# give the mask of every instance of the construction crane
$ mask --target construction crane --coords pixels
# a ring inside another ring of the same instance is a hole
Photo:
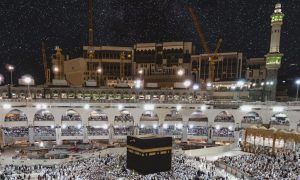
[[[88,45],[87,54],[90,62],[88,63],[89,65],[89,79],[91,80],[93,79],[93,75],[92,72],[94,68],[93,67],[94,62],[93,64],[92,58],[93,60],[95,56],[95,51],[93,45],[93,0],[88,0]]]
[[[46,56],[45,45],[43,41],[42,43],[42,47],[41,51],[42,55],[42,58],[44,69],[45,82],[44,83],[45,85],[49,85],[50,79],[50,68],[49,70]]]
[[[222,41],[222,39],[219,39],[216,46],[215,50],[212,55],[210,50],[206,39],[204,35],[203,31],[201,27],[200,21],[197,15],[193,9],[189,6],[188,5],[187,9],[190,15],[194,25],[197,33],[199,37],[200,41],[205,53],[210,55],[209,58],[209,66],[208,79],[207,81],[209,82],[213,82],[215,79],[214,74],[215,76],[215,62],[218,57],[217,56],[217,52],[218,54]]]
[[[94,58],[94,54],[93,41],[94,40],[93,37],[93,0],[88,0],[88,51],[87,53],[89,58],[92,59]]]

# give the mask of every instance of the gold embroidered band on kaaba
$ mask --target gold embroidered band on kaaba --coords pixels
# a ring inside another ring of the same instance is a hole
[[[172,147],[165,147],[155,148],[143,149],[135,147],[128,145],[127,146],[127,151],[134,154],[142,156],[150,156],[163,154],[167,154],[171,153]]]

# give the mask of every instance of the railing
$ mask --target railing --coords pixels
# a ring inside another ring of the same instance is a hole
[[[185,150],[184,153],[189,156],[195,157],[196,156],[205,156],[214,154],[218,154],[232,150],[235,146],[234,142],[233,144],[232,144],[221,146],[212,147],[199,149],[193,150]]]
[[[233,167],[226,164],[226,163],[219,161],[215,161],[215,165],[218,167],[223,169],[233,175],[239,178],[247,180],[251,180],[254,179],[252,176],[247,173],[245,173],[236,168]]]
[[[237,102],[229,100],[227,101],[220,101],[216,100],[216,101],[194,100],[183,101],[181,100],[166,100],[162,101],[144,100],[137,100],[139,99],[131,100],[127,100],[123,99],[117,100],[102,99],[98,100],[73,99],[67,99],[62,98],[58,99],[49,99],[51,98],[40,99],[36,98],[38,99],[29,99],[31,100],[23,99],[0,99],[0,103],[18,103],[16,102],[25,103],[126,103],[130,104],[141,103],[145,103],[166,104],[196,104],[217,105],[237,106],[246,105],[259,105],[272,106],[276,105],[281,106],[300,106],[300,101],[298,102],[262,102],[254,101],[256,102],[244,101],[239,101]]]
[[[173,104],[179,103],[184,104],[203,103],[205,102],[203,101],[193,100],[187,101],[183,101],[177,100],[179,101],[173,100],[168,101],[166,100],[162,101],[146,100],[142,100],[134,99],[136,100],[117,99],[111,99],[113,100],[108,99],[92,100],[94,99],[89,100],[81,99],[76,99],[58,98],[60,99],[47,98],[43,99],[36,98],[28,100],[26,99],[0,99],[0,102],[6,103],[15,102],[25,102],[23,103],[30,102],[39,102],[58,103],[141,103],[146,102],[158,104],[168,103]]]

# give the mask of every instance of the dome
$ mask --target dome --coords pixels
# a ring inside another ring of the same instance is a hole
[[[277,9],[281,9],[281,3],[276,3],[275,8]]]

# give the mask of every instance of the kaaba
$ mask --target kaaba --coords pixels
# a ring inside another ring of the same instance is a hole
[[[161,137],[157,136],[145,137],[131,136],[127,136],[127,168],[135,171],[143,175],[155,173],[164,171],[168,171],[171,169],[172,147],[172,137]]]

